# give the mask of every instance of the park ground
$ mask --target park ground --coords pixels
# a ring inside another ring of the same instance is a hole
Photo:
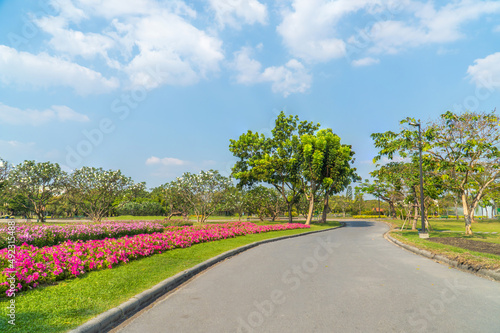
[[[152,287],[162,281],[207,260],[232,249],[262,240],[314,231],[317,231],[339,226],[340,222],[330,222],[321,224],[312,225],[310,229],[301,229],[278,231],[240,236],[233,238],[193,245],[192,247],[175,249],[120,265],[115,268],[89,272],[80,277],[62,281],[54,285],[43,286],[16,295],[16,326],[12,326],[7,323],[7,307],[9,300],[5,298],[0,298],[0,332],[65,332],[82,324],[101,313],[118,306],[132,297]],[[222,220],[229,221],[234,220],[229,218],[216,217],[209,222],[214,223]],[[259,224],[272,224],[285,222],[255,222]],[[121,217],[116,220],[125,220],[127,217]],[[148,219],[154,220],[158,217],[150,217]],[[137,220],[146,220],[143,216]],[[66,222],[56,224],[72,224]]]
[[[472,225],[473,235],[466,236],[464,230],[464,220],[440,219],[430,219],[431,226],[430,239],[423,239],[419,238],[418,231],[413,231],[406,229],[400,230],[404,221],[398,220],[385,220],[393,227],[389,234],[398,240],[421,249],[445,256],[460,263],[479,269],[484,268],[494,270],[500,269],[500,220],[480,220]]]
[[[91,272],[82,277],[63,281],[56,285],[46,286],[23,293],[17,297],[17,327],[10,327],[4,320],[0,321],[0,332],[25,332],[26,325],[37,328],[36,332],[63,332],[80,325],[95,316],[121,304],[135,295],[180,272],[227,251],[256,241],[305,232],[325,229],[340,225],[343,219],[335,219],[326,223],[312,225],[311,229],[282,231],[250,235],[219,241],[200,244],[184,249],[177,249],[121,265],[114,269]],[[407,244],[442,255],[477,268],[500,269],[500,220],[483,220],[473,224],[474,236],[464,236],[464,221],[443,219],[431,220],[430,240],[418,238],[418,231],[400,230],[403,222],[399,220],[381,219],[378,220],[392,225],[391,236]],[[214,217],[208,223],[219,223],[238,219],[225,217]],[[0,302],[0,317],[5,318],[5,307],[7,300],[3,299]],[[287,221],[283,219],[277,222],[256,222],[264,224],[282,223]],[[142,220],[149,219],[153,220],[159,217],[140,217],[135,219]],[[131,220],[131,217],[121,216],[115,220]]]

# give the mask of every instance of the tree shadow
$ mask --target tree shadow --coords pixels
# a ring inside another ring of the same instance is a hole
[[[347,221],[345,222],[347,227],[352,227],[356,228],[369,227],[375,226],[376,224],[375,222],[365,221]]]

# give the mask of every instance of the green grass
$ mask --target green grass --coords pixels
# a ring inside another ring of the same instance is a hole
[[[391,232],[391,236],[407,244],[412,245],[418,248],[430,251],[437,254],[442,254],[461,262],[493,269],[500,268],[500,256],[481,252],[472,251],[458,247],[433,242],[419,238],[418,232],[410,231],[395,231]],[[434,233],[430,232],[430,237],[447,237],[441,233]],[[467,237],[467,239],[478,240],[482,240],[475,237]]]
[[[399,231],[404,221],[399,220],[389,220],[397,230],[391,232],[391,236],[407,244],[439,254],[444,255],[459,262],[468,264],[473,266],[494,269],[500,268],[500,256],[485,253],[477,252],[453,246],[433,242],[419,238],[418,232],[409,230]],[[428,232],[431,238],[444,237],[454,237],[493,243],[500,244],[500,221],[496,220],[482,220],[477,223],[472,223],[473,236],[465,236],[465,225],[463,220],[431,219],[430,222],[433,231]],[[421,225],[419,221],[417,225],[420,229]],[[499,232],[496,234],[491,234],[491,232]],[[488,231],[488,234],[483,233]]]
[[[16,295],[16,326],[12,326],[7,323],[7,309],[8,299],[1,299],[0,304],[0,332],[63,332],[78,326],[99,314],[119,305],[139,293],[150,288],[163,280],[204,261],[227,251],[253,242],[287,235],[291,235],[338,226],[339,222],[329,222],[321,225],[314,225],[309,229],[291,230],[248,235],[224,240],[200,244],[184,249],[176,249],[160,254],[130,262],[112,269],[92,272],[88,273],[81,277],[64,281],[56,285],[42,287]]]
[[[430,219],[430,223],[433,230],[438,231],[448,231],[465,232],[465,224],[464,220],[432,219]],[[472,223],[472,228],[473,232],[477,231],[484,232],[500,232],[500,220],[481,220],[476,223]],[[389,222],[398,227],[401,228],[403,221],[401,220],[393,220],[389,220]],[[416,227],[421,228],[421,222],[419,219]],[[408,223],[404,226],[407,227]]]

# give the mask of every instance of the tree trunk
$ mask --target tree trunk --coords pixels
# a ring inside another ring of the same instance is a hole
[[[35,213],[37,217],[38,222],[43,223],[44,221],[44,211],[43,206],[34,204],[35,212]]]
[[[314,207],[314,194],[311,194],[309,200],[309,206],[308,213],[305,225],[310,225],[312,218],[313,211]]]
[[[394,207],[394,203],[391,199],[389,202],[390,208],[390,212],[392,213],[390,213],[393,217],[395,219],[397,218],[396,214],[395,205]]]
[[[418,212],[418,207],[419,206],[415,205],[414,213],[414,217],[412,225],[412,231],[417,231]]]
[[[322,222],[324,222],[325,223],[327,219],[327,215],[329,211],[329,197],[328,193],[325,194],[324,205],[322,215],[321,223]]]
[[[289,220],[288,223],[292,223],[293,222],[292,211],[292,203],[287,201],[288,211]]]
[[[469,208],[467,204],[467,198],[465,193],[463,194],[462,195],[462,202],[464,211],[465,227],[465,234],[468,235],[472,235],[473,233],[471,229],[472,218],[472,212],[469,211]]]

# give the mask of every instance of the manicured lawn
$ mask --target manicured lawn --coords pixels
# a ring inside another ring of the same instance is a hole
[[[437,254],[441,254],[458,261],[462,263],[466,263],[470,265],[492,269],[500,269],[500,256],[491,254],[472,251],[458,247],[433,242],[419,238],[418,232],[406,231],[391,232],[391,236],[405,243],[421,249],[424,249]],[[441,233],[431,232],[429,237],[446,237],[447,233]],[[484,240],[479,237],[467,237],[467,239],[478,240]],[[498,238],[494,240],[498,244]]]
[[[397,227],[396,231],[392,231],[391,235],[401,241],[419,248],[444,255],[460,262],[472,265],[490,268],[500,268],[500,256],[468,250],[463,248],[433,242],[419,238],[418,232],[409,230],[399,231],[403,221],[395,220],[390,220],[393,226]],[[497,220],[482,220],[472,224],[472,229],[474,233],[472,236],[465,236],[464,220],[431,219],[430,222],[433,231],[429,232],[431,238],[438,238],[452,237],[498,244],[500,244],[500,222]],[[419,220],[418,227],[420,228],[421,224]]]
[[[465,233],[465,224],[464,220],[440,219],[430,219],[431,229],[437,231],[455,231]],[[472,224],[472,228],[473,232],[479,231],[480,232],[496,232],[500,233],[500,220],[479,220],[478,222]],[[397,227],[401,228],[403,221],[399,220],[387,220]],[[417,225],[419,229],[421,226],[421,222],[419,218]],[[405,227],[411,228],[411,222],[408,227],[408,222]]]
[[[16,295],[16,326],[12,326],[7,323],[7,306],[9,299],[1,299],[0,304],[0,332],[27,332],[28,327],[32,332],[63,332],[78,326],[97,315],[119,305],[133,296],[151,287],[165,279],[215,256],[234,248],[260,240],[324,229],[340,225],[336,221],[320,225],[314,225],[309,229],[301,229],[248,235],[219,241],[197,244],[185,249],[176,249],[127,263],[112,269],[92,272],[71,280],[66,280],[56,285],[42,287]]]

